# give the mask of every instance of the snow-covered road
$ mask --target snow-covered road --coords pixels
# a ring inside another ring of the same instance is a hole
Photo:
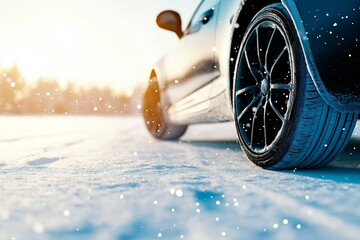
[[[319,170],[267,171],[256,167],[245,158],[237,143],[233,123],[191,126],[180,142],[161,142],[151,138],[139,117],[120,118],[116,117],[7,117],[1,116],[0,124],[0,239],[192,239],[196,240],[211,239],[360,239],[360,124],[343,154],[330,166]]]

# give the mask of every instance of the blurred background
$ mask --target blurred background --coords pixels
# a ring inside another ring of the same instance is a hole
[[[90,1],[84,0],[0,0],[0,114],[123,114],[135,114],[141,110],[141,96],[149,75],[153,63],[178,41],[175,34],[159,29],[156,25],[155,20],[158,13],[167,9],[177,10],[183,18],[183,28],[185,28],[200,0],[94,0]]]

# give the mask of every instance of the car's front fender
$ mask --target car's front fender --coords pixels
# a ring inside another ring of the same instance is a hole
[[[305,0],[283,0],[283,3],[286,7],[291,15],[298,32],[298,36],[300,40],[309,72],[320,94],[327,103],[338,110],[346,112],[356,112],[360,111],[360,24],[360,0],[349,1]]]

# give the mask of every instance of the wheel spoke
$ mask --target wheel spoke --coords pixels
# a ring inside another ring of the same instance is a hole
[[[271,97],[269,101],[269,102],[272,109],[283,123],[285,119],[284,118],[279,111],[275,106],[273,103]]]
[[[257,53],[260,69],[264,68],[263,67],[263,65],[261,60],[260,51],[259,36],[259,30],[258,32],[259,27],[259,25],[256,29],[256,39],[257,49]]]
[[[274,28],[268,44],[265,55],[265,67],[264,67],[267,73],[269,74],[268,67],[267,69],[268,56],[269,50],[273,39],[276,31],[277,29],[276,25]]]
[[[270,89],[275,90],[290,90],[288,91],[292,90],[292,85],[290,84],[271,84],[270,87]]]
[[[264,126],[264,142],[266,148],[268,145],[267,135],[266,120],[266,113],[268,102],[268,97],[266,97],[266,102],[264,106],[263,122]]]
[[[241,89],[236,92],[236,96],[238,96],[246,92],[255,90],[259,88],[259,86],[257,85],[252,85],[254,86],[249,86]]]
[[[248,68],[256,82],[258,83],[258,80],[255,73],[256,73],[257,70],[252,67],[250,62],[248,56],[247,50],[244,50],[244,52]]]
[[[270,76],[271,76],[274,69],[276,65],[280,59],[283,55],[285,51],[286,51],[288,47],[286,46],[285,46],[279,55],[276,59],[271,68],[270,72]]]
[[[245,108],[244,109],[240,114],[238,117],[238,122],[240,121],[243,116],[256,102],[260,97],[261,96],[257,96],[253,98],[249,105]]]
[[[264,99],[261,99],[256,108],[256,110],[253,116],[252,123],[251,136],[250,147],[253,147],[254,129],[255,129],[255,121],[257,117],[258,112],[262,104],[262,100]]]

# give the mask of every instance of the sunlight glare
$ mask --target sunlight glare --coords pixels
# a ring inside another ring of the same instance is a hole
[[[162,9],[172,6],[176,7],[179,3],[183,7],[191,5],[193,10],[197,3],[190,1],[175,1],[171,4],[164,0],[153,3],[140,0],[136,1],[116,1],[112,0],[104,1],[93,1],[79,0],[75,2],[70,0],[53,1],[29,0],[0,0],[0,68],[4,68],[17,65],[27,82],[35,82],[41,77],[49,77],[64,83],[70,81],[81,85],[110,86],[116,89],[120,89],[130,93],[136,84],[146,81],[152,64],[161,56],[168,45],[166,38],[177,41],[173,34],[161,30],[156,27],[155,20],[156,14]],[[145,6],[141,9],[137,8],[139,3]]]

